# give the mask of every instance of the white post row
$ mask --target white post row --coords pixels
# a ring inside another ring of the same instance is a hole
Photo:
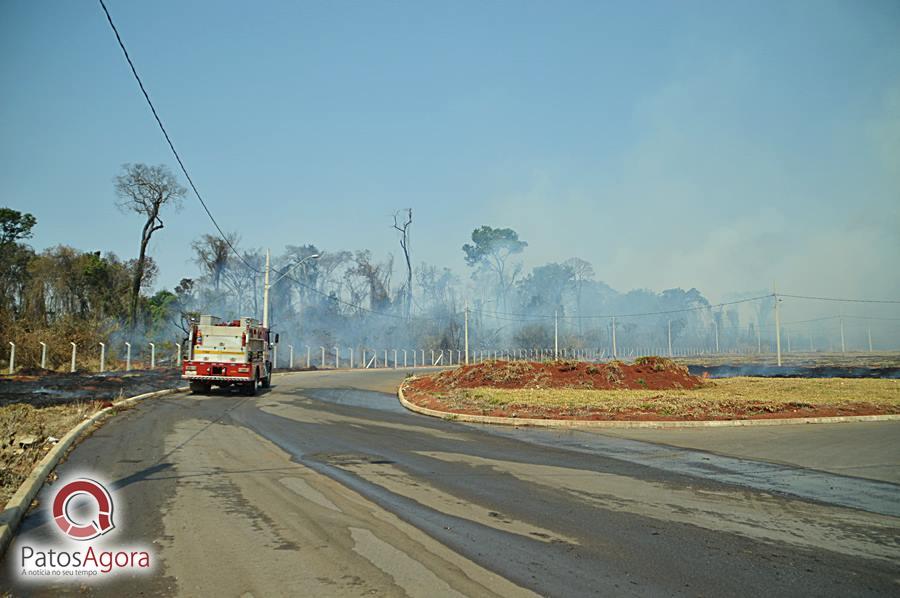
[[[394,358],[393,363],[393,367],[395,370],[398,366],[398,351],[397,349],[393,349],[393,358]]]
[[[155,369],[155,344],[153,343],[149,343],[149,345],[151,349],[151,360],[150,369]]]
[[[101,342],[99,344],[101,349],[100,354],[100,373],[103,373],[105,369],[105,343]]]
[[[129,342],[125,342],[126,348],[126,371],[130,371],[131,367],[131,343]]]
[[[42,348],[41,355],[41,366],[40,364],[41,369],[46,369],[46,361],[47,347],[46,343],[42,342],[38,343],[40,344]]]

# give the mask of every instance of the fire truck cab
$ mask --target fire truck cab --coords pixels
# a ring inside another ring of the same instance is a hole
[[[189,381],[191,391],[195,393],[206,393],[214,385],[222,387],[240,386],[246,395],[255,395],[259,386],[266,388],[271,384],[270,332],[254,319],[245,317],[228,323],[212,315],[202,315],[192,327],[189,340],[189,354],[182,364],[182,378]]]

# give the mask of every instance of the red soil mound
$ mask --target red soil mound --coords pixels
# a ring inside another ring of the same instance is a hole
[[[600,364],[575,361],[532,362],[516,361],[490,361],[446,371],[412,381],[408,387],[415,392],[443,392],[459,389],[490,387],[511,389],[528,388],[639,389],[661,390],[678,389],[692,389],[703,384],[701,379],[688,373],[687,368],[664,358],[644,356],[631,365],[616,361]]]

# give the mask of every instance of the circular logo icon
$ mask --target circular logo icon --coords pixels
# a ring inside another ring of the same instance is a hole
[[[83,541],[95,538],[108,532],[115,527],[112,519],[113,505],[112,499],[106,488],[96,481],[86,478],[81,478],[70,482],[61,487],[55,497],[52,510],[54,519],[59,528],[70,538]],[[68,511],[70,504],[73,499],[82,495],[86,495],[96,503],[97,511],[96,521],[80,522],[73,520]]]

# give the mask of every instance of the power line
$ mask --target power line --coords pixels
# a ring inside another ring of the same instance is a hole
[[[784,297],[802,299],[836,302],[853,303],[887,304],[900,304],[900,300],[882,300],[860,299],[852,299],[827,297],[807,296],[778,293],[778,297]]]
[[[772,294],[716,304],[671,310],[665,310],[652,312],[617,314],[565,316],[561,315],[558,319],[603,319],[639,317],[710,310],[716,308],[766,299],[775,296]],[[541,314],[518,314],[499,312],[493,312],[473,309],[472,311],[507,321],[523,321],[543,319],[552,319],[557,316],[551,314],[547,315]]]
[[[185,166],[161,120],[155,107],[152,102],[120,35],[103,0],[98,0],[115,35],[118,43],[148,105],[173,154],[195,195],[222,238],[231,250],[248,268],[258,273],[260,272],[248,262],[233,245],[217,222],[213,215],[200,194]]]

